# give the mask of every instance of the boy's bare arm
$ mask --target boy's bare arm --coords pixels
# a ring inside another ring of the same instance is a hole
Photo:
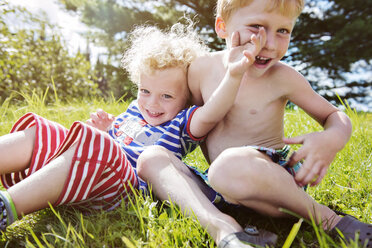
[[[260,52],[261,48],[266,41],[266,34],[263,28],[258,35],[252,35],[251,42],[243,45],[240,44],[240,37],[238,32],[234,33],[232,37],[232,46],[229,52],[227,70],[222,81],[205,104],[195,112],[190,124],[190,131],[193,136],[198,137],[205,136],[227,113],[234,103],[242,78],[248,67],[254,63],[256,55]]]
[[[285,138],[284,142],[288,144],[302,144],[302,146],[292,157],[290,163],[293,165],[304,158],[304,163],[295,178],[296,182],[302,186],[310,183],[313,186],[318,184],[326,174],[328,168],[335,156],[345,145],[349,139],[351,134],[351,123],[347,115],[340,111],[318,94],[314,92],[307,81],[301,77],[298,77],[296,82],[292,84],[293,90],[288,96],[291,101],[306,111],[309,115],[320,123],[324,127],[324,131],[311,133],[296,137],[290,138]]]

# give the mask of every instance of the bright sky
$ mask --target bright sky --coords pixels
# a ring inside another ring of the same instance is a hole
[[[47,15],[50,21],[50,23],[59,25],[62,29],[62,33],[68,42],[68,49],[71,51],[76,51],[79,47],[84,48],[86,47],[85,39],[84,41],[79,34],[86,30],[86,26],[80,22],[78,16],[73,16],[64,11],[62,11],[56,3],[52,0],[44,0],[40,1],[36,0],[12,0],[11,3],[15,5],[19,5],[26,8],[29,12],[40,14],[44,11]]]
[[[21,6],[26,8],[30,12],[36,14],[40,14],[44,11],[48,18],[51,24],[55,24],[61,27],[61,31],[63,36],[67,42],[67,47],[70,52],[75,52],[80,48],[81,51],[85,51],[86,47],[86,39],[79,35],[88,30],[87,26],[79,21],[79,16],[70,14],[66,11],[62,10],[57,3],[53,0],[11,0],[12,4]],[[91,55],[91,62],[95,62],[98,53],[106,51],[102,48],[94,47],[91,43],[90,47]]]

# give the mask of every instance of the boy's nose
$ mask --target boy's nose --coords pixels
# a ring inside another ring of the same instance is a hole
[[[157,106],[159,102],[156,96],[151,96],[148,103],[149,103],[150,106]]]
[[[268,50],[274,50],[276,47],[276,42],[275,35],[267,33],[265,45],[265,48]]]

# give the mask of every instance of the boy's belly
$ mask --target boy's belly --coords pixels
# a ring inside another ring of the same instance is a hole
[[[254,128],[245,126],[246,127],[232,126],[229,127],[221,123],[209,133],[206,141],[206,145],[208,152],[210,161],[214,161],[221,152],[228,148],[233,147],[237,147],[253,145],[266,147],[268,148],[281,149],[284,145],[282,138],[283,138],[283,131],[281,126],[273,129],[273,125],[270,125],[268,129],[263,126]]]

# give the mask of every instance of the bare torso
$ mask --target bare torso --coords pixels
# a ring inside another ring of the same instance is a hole
[[[281,148],[284,144],[282,140],[283,136],[283,122],[284,110],[287,100],[283,96],[284,94],[277,83],[272,80],[265,80],[265,76],[258,79],[248,78],[244,76],[234,105],[225,117],[208,135],[206,142],[210,161],[214,161],[217,156],[224,150],[231,147],[236,147],[250,145],[255,145],[275,148]],[[205,60],[210,60],[210,63],[204,63],[214,67],[214,73],[206,73],[201,76],[199,87],[202,101],[206,102],[220,83],[225,73],[225,69],[222,63],[217,63],[214,61],[222,61],[222,59],[216,59],[211,56],[222,56],[222,53],[215,53]]]

